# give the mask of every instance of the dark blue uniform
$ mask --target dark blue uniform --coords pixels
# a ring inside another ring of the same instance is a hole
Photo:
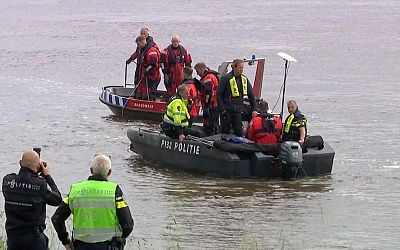
[[[48,249],[48,239],[44,234],[46,214],[46,204],[54,206],[58,206],[62,201],[61,195],[54,181],[50,175],[43,178],[28,168],[21,166],[20,170],[18,174],[13,173],[6,175],[3,179],[2,190],[5,200],[6,223],[5,227],[7,235],[7,240],[8,250],[21,249],[26,249],[37,250]]]
[[[282,140],[285,141],[299,141],[300,137],[300,132],[299,128],[304,126],[305,130],[307,136],[307,119],[304,114],[303,114],[298,110],[296,110],[294,114],[290,114],[286,119],[284,124],[285,124],[283,131]]]
[[[242,136],[242,113],[244,110],[244,100],[243,85],[242,80],[240,75],[235,77],[237,84],[239,95],[240,96],[234,97],[233,96],[229,80],[234,77],[233,70],[226,75],[222,77],[219,83],[217,90],[218,109],[221,113],[221,132],[225,134],[229,134],[231,125],[233,126],[235,136]],[[247,94],[250,105],[252,111],[256,110],[257,103],[256,102],[252,87],[248,79],[247,80]]]

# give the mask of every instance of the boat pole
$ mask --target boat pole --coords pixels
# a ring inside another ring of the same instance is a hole
[[[126,63],[125,66],[125,82],[124,86],[126,89],[127,79],[127,73],[128,63]]]
[[[278,55],[278,56],[282,57],[285,61],[285,71],[283,83],[283,91],[282,100],[281,111],[280,115],[282,120],[283,120],[283,112],[285,101],[285,96],[286,82],[288,70],[289,64],[289,62],[297,62],[297,60],[291,56],[283,52],[279,52]]]
[[[280,116],[282,121],[283,119],[283,113],[285,98],[286,81],[287,75],[287,70],[288,62],[289,61],[285,60],[285,70],[283,84],[283,93],[282,98],[281,111]]]

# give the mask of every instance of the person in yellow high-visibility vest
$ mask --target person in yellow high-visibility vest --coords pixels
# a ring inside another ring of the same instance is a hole
[[[122,191],[118,185],[107,180],[111,173],[111,160],[107,155],[101,154],[97,154],[90,168],[92,175],[85,181],[73,184],[68,195],[57,209],[51,219],[60,240],[67,250],[72,249],[78,250],[82,249],[96,249],[100,250],[117,249],[123,249],[127,238],[132,231],[134,222],[129,208],[123,197]],[[71,238],[66,230],[65,221],[73,213],[73,238]]]
[[[190,116],[188,109],[188,100],[189,92],[188,88],[184,83],[178,87],[178,93],[170,99],[167,105],[167,109],[164,115],[163,120],[161,127],[164,133],[168,136],[172,138],[179,139],[180,143],[184,140],[188,133],[189,122]]]
[[[256,102],[252,87],[247,77],[243,74],[244,66],[244,61],[240,59],[235,59],[232,63],[232,71],[221,78],[217,90],[218,109],[220,113],[221,123],[221,132],[229,135],[232,124],[235,136],[243,136],[242,114],[244,110],[244,99],[248,99],[250,103],[252,114],[252,118],[256,116],[257,103]]]
[[[283,130],[282,139],[284,141],[296,141],[300,143],[300,145],[304,145],[307,134],[307,118],[299,111],[298,106],[295,100],[290,100],[287,102],[287,106],[289,114],[285,121]]]

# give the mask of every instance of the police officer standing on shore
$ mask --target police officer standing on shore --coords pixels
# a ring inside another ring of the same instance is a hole
[[[40,157],[38,153],[32,150],[29,150],[24,152],[20,161],[20,169],[18,174],[7,174],[3,179],[2,190],[5,201],[6,222],[5,227],[7,235],[7,250],[19,250],[23,249],[38,250],[48,249],[48,239],[43,232],[45,228],[46,210],[46,204],[53,206],[59,205],[62,200],[61,195],[54,181],[50,175],[48,163],[40,161]]]
[[[65,198],[52,217],[52,222],[60,240],[66,249],[85,250],[93,249],[98,250],[123,249],[125,244],[125,240],[132,231],[134,222],[129,208],[123,197],[122,191],[118,185],[108,180],[108,178],[111,174],[111,160],[107,155],[101,154],[96,154],[93,162],[90,168],[92,175],[85,181],[73,184],[67,197]],[[71,238],[66,230],[65,221],[73,213],[73,238]]]

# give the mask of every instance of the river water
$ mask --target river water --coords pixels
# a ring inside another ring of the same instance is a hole
[[[42,146],[42,158],[50,162],[51,172],[64,195],[68,193],[70,184],[87,178],[91,161],[96,152],[103,151],[111,155],[114,169],[111,180],[119,183],[131,208],[136,223],[133,235],[128,240],[128,249],[398,249],[400,245],[400,222],[397,218],[400,206],[399,106],[400,58],[400,2],[392,0],[282,1],[263,0],[235,1],[188,0],[166,1],[97,1],[16,0],[0,2],[0,87],[1,175],[18,170],[18,161],[22,151],[33,146]],[[287,182],[277,181],[223,179],[161,169],[142,161],[139,156],[130,151],[126,132],[129,127],[148,127],[153,125],[141,122],[116,119],[98,99],[102,85],[123,84],[125,60],[135,48],[134,39],[143,25],[149,26],[156,43],[162,48],[169,44],[171,35],[180,33],[182,42],[191,52],[194,63],[204,61],[215,70],[221,61],[258,55],[267,59],[264,79],[263,96],[274,106],[282,83],[284,61],[275,54],[283,50],[300,61],[290,65],[286,98],[294,98],[308,118],[310,134],[321,134],[336,152],[332,176]],[[62,249],[50,224],[51,249]],[[55,208],[48,208],[49,216]]]

